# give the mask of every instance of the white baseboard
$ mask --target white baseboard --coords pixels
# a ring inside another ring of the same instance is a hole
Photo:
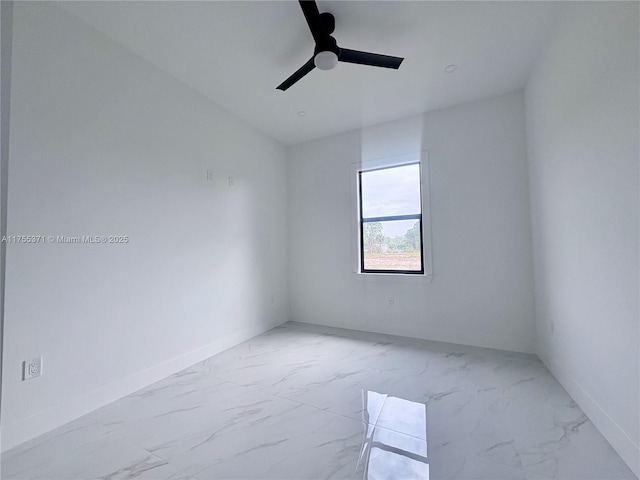
[[[3,452],[67,423],[162,379],[258,335],[278,325],[277,324],[245,329],[194,350],[178,356],[145,370],[133,374],[90,391],[80,396],[9,425],[3,426],[0,433],[2,439],[1,446]]]
[[[338,321],[334,322],[316,319],[305,319],[293,318],[294,322],[367,332],[401,337],[414,338],[438,342],[499,350],[527,354],[536,355],[534,339],[525,339],[510,335],[479,335],[475,332],[471,334],[467,332],[434,332],[430,331],[428,335],[414,330],[403,329],[391,324],[384,327],[372,324],[361,325],[345,321]]]
[[[543,362],[560,383],[567,391],[593,423],[633,472],[636,476],[640,478],[640,446],[629,436],[581,386],[572,376],[568,374],[554,361],[539,355]]]

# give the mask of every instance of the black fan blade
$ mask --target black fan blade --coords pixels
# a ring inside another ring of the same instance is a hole
[[[340,49],[338,57],[339,61],[373,66],[398,69],[404,58],[403,58],[359,51],[347,49]]]
[[[320,48],[321,50],[329,44],[329,36],[325,30],[321,20],[320,14],[315,0],[298,0],[310,30],[315,42]]]
[[[301,79],[315,68],[314,59],[313,57],[307,62],[286,80],[276,88],[284,91],[286,90]]]

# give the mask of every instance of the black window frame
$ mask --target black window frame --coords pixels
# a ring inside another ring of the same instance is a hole
[[[406,163],[390,165],[376,168],[358,170],[358,195],[359,217],[359,236],[360,258],[360,273],[383,274],[392,274],[425,275],[425,269],[423,220],[422,209],[423,211],[422,194],[422,168],[420,160]],[[399,220],[411,220],[413,219],[418,220],[420,228],[420,254],[421,266],[420,270],[396,270],[374,269],[366,269],[364,263],[364,224],[368,223]],[[411,165],[418,165],[419,171],[420,205],[420,214],[395,215],[374,217],[363,217],[362,184],[362,174],[370,172],[410,166]]]

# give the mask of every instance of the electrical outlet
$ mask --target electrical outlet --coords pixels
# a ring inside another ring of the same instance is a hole
[[[389,297],[387,300],[387,307],[392,308],[393,308],[395,304],[395,300],[394,297]]]
[[[42,374],[42,356],[35,358],[23,362],[23,381],[26,380],[41,376]]]
[[[214,180],[214,176],[213,171],[209,170],[206,171],[207,181],[212,181]]]
[[[235,182],[234,178],[230,176],[229,178],[228,176],[228,183],[230,188],[231,188],[235,186]]]

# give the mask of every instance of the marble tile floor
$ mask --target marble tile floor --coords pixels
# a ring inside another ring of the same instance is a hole
[[[533,356],[405,338],[292,323],[287,323],[2,454],[2,478],[51,480],[130,479],[194,480],[217,479],[528,479],[632,479],[636,478],[590,421],[539,360]]]

